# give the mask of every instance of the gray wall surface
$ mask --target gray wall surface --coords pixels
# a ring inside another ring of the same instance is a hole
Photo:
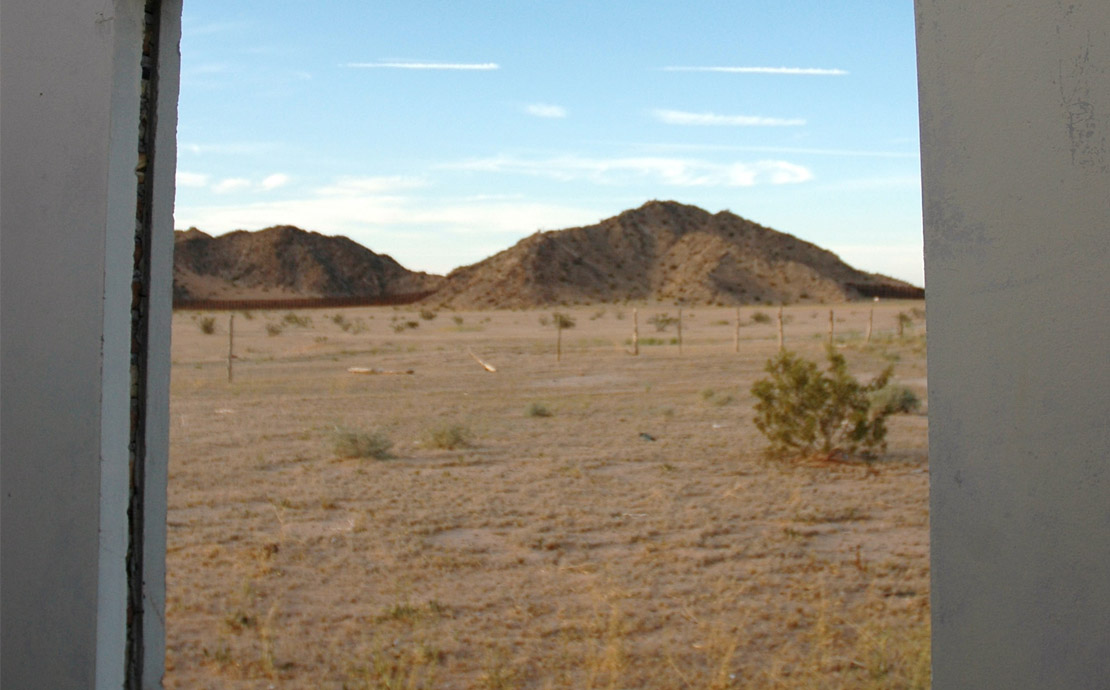
[[[136,219],[139,99],[143,0],[69,0],[63,3],[32,0],[5,0],[0,7],[0,62],[3,66],[0,120],[0,475],[0,619],[0,684],[5,688],[119,688],[123,686],[126,609],[127,502],[129,497],[131,283]],[[169,54],[160,138],[169,145],[155,160],[155,214],[163,230],[154,243],[156,278],[153,285],[152,356],[147,436],[155,471],[146,478],[155,560],[145,572],[150,612],[161,617],[164,510],[165,421],[168,403],[169,294],[177,75],[177,30],[181,4],[173,2],[164,16]],[[161,626],[147,626],[148,639],[156,648],[145,672],[148,688],[160,682],[162,660]]]
[[[1017,3],[917,1],[917,13],[929,348],[933,648],[935,688],[1110,688],[1110,276],[1110,4],[1104,0]]]

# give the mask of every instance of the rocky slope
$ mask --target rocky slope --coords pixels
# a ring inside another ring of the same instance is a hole
[[[547,305],[648,299],[692,303],[733,304],[852,300],[876,295],[923,298],[923,290],[899,280],[854,269],[827,250],[724,211],[712,214],[699,208],[670,201],[655,201],[587,227],[536,233],[484,261],[452,271],[428,302],[462,308],[524,308]]]
[[[443,281],[443,277],[407,270],[388,255],[379,255],[345,237],[324,235],[290,226],[276,226],[255,232],[239,231],[213,237],[195,228],[175,233],[174,268],[174,301],[193,299],[262,299],[330,297],[359,297],[376,298],[427,292],[436,289]]]

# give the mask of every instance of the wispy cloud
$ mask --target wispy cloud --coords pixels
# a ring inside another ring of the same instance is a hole
[[[218,194],[222,194],[245,189],[251,187],[251,183],[249,179],[243,178],[224,178],[212,186],[212,191]]]
[[[797,118],[779,118],[743,115],[722,115],[711,113],[700,113],[663,109],[657,109],[651,112],[655,118],[663,123],[677,125],[716,126],[802,126],[807,122],[803,119]]]
[[[532,175],[564,181],[586,180],[599,184],[617,185],[648,180],[667,185],[686,187],[745,187],[760,184],[787,184],[804,182],[813,178],[812,172],[803,166],[783,161],[771,161],[719,163],[696,159],[660,157],[631,157],[593,158],[574,155],[529,159],[505,155],[470,160],[441,166],[447,168],[484,172]]]
[[[663,71],[680,72],[710,72],[744,74],[802,75],[839,76],[847,75],[848,71],[837,68],[814,68],[780,67],[740,66],[668,66],[663,68]]]
[[[350,62],[342,65],[349,68],[370,69],[398,69],[421,70],[466,70],[487,71],[500,69],[500,65],[494,62],[478,63],[419,62],[415,61],[380,61],[378,62]]]
[[[419,188],[427,184],[424,178],[404,176],[369,176],[365,177],[340,177],[332,184],[316,190],[318,194],[329,196],[349,196],[394,194],[401,191]]]
[[[286,185],[290,180],[288,175],[281,173],[275,173],[264,178],[259,185],[263,190],[272,190]]]
[[[567,112],[563,106],[540,103],[525,105],[524,110],[527,114],[543,118],[566,118]]]
[[[176,183],[178,187],[197,188],[206,188],[217,194],[227,194],[233,192],[256,191],[271,191],[285,186],[292,180],[289,175],[282,173],[276,173],[266,176],[257,182],[245,177],[230,177],[212,181],[210,175],[186,171],[178,171],[176,175]]]
[[[180,187],[202,188],[208,185],[209,175],[178,170],[176,174],[176,185]]]
[[[267,153],[279,148],[279,144],[272,142],[238,142],[210,143],[178,142],[178,152],[198,155],[207,154],[252,155]]]
[[[873,150],[798,147],[713,144],[672,143],[653,141],[622,141],[606,140],[597,143],[608,145],[616,145],[648,151],[704,151],[719,152],[728,151],[785,154],[796,154],[830,156],[855,157],[897,158],[917,159],[921,156],[918,152]]]

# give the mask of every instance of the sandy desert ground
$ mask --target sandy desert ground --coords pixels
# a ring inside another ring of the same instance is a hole
[[[735,308],[685,308],[681,354],[674,327],[658,333],[646,320],[675,306],[639,306],[640,356],[629,355],[633,306],[570,307],[576,326],[562,332],[563,361],[556,361],[551,311],[441,312],[426,320],[415,307],[235,313],[235,381],[227,382],[228,313],[179,312],[174,315],[167,567],[167,688],[927,688],[929,583],[927,417],[924,412],[891,418],[888,451],[873,464],[783,464],[763,459],[749,389],[777,348],[775,324],[752,321],[759,308],[742,308],[739,353],[734,351]],[[927,399],[923,303],[883,302],[874,310],[875,337],[864,343],[870,303],[834,305],[836,337],[854,375],[866,380],[893,362],[896,380]],[[829,306],[801,305],[785,308],[787,347],[817,360],[822,356]],[[344,432],[389,438],[391,459],[344,457],[336,442]],[[895,335],[898,312],[914,316],[902,339]],[[412,374],[351,375],[350,366]],[[206,318],[214,319],[214,334],[201,330]],[[487,373],[470,353],[498,369]]]

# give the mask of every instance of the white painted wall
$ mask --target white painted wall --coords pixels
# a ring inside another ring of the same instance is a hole
[[[935,688],[1110,688],[1110,162],[1110,2],[1083,0],[1017,3],[917,0],[917,11],[929,344],[934,670]]]
[[[1110,147],[1110,5],[1101,0],[1006,4],[917,0],[928,294],[933,535],[934,683],[937,688],[1105,688],[1110,677],[1110,318]],[[126,453],[125,287],[133,229],[137,35],[140,0],[6,0],[0,7],[0,152],[0,585],[2,589],[0,686],[15,688],[119,687],[122,589],[121,573]],[[147,601],[155,615],[148,622],[144,687],[157,687],[161,671],[162,572],[173,158],[179,1],[165,2],[160,141],[155,166],[157,224],[149,420],[148,531]]]
[[[142,0],[69,0],[63,3],[28,0],[5,0],[0,7],[0,152],[0,524],[2,609],[0,683],[5,688],[119,688],[123,685],[126,596],[124,571],[127,537],[131,269],[135,223]],[[157,184],[155,211],[161,231],[155,244],[157,275],[152,291],[155,311],[149,399],[148,460],[155,470],[147,477],[148,513],[155,558],[145,575],[152,614],[146,637],[155,648],[144,674],[149,688],[160,683],[162,655],[164,519],[171,248],[179,2],[170,2],[164,13],[163,120],[154,173]]]

